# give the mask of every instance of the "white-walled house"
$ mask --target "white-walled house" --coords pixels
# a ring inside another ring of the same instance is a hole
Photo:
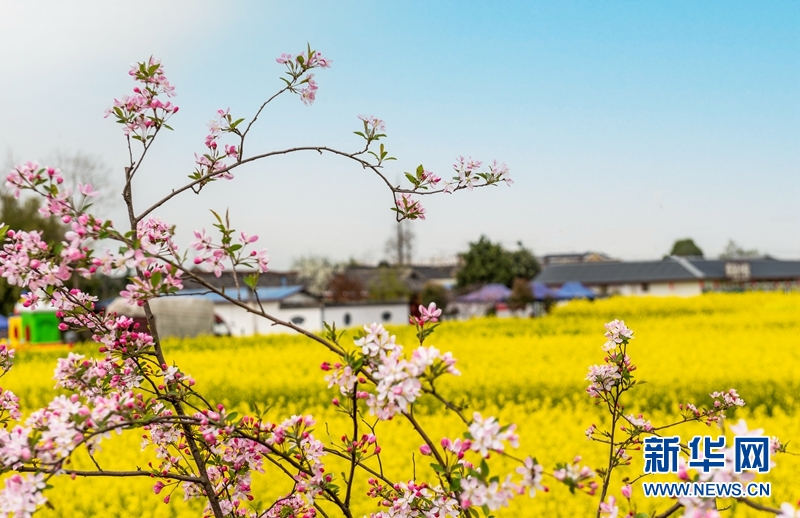
[[[719,260],[711,260],[698,257],[685,257],[671,256],[659,261],[638,261],[634,262],[616,261],[549,265],[534,279],[551,287],[558,287],[566,282],[577,281],[592,289],[599,296],[617,295],[654,296],[692,296],[711,291],[774,290],[800,289],[800,261],[784,261],[768,257]]]
[[[407,322],[409,308],[406,303],[375,303],[365,302],[331,305],[324,304],[314,297],[304,291],[303,286],[277,286],[273,287],[257,287],[255,297],[249,288],[234,289],[226,288],[225,293],[233,298],[242,300],[247,306],[256,310],[263,308],[264,312],[281,320],[288,321],[308,331],[322,331],[324,322],[336,325],[337,329],[368,325],[374,322],[386,324],[402,324]],[[263,334],[294,332],[284,326],[275,325],[270,321],[237,305],[214,293],[209,293],[205,290],[184,290],[177,295],[195,296],[210,299],[214,304],[214,313],[224,321],[233,336],[249,336]]]

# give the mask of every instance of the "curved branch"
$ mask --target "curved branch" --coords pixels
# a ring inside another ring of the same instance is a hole
[[[743,497],[741,498],[737,498],[737,501],[741,502],[750,507],[754,509],[771,513],[776,515],[781,514],[782,510],[763,505]]]
[[[315,151],[321,154],[325,152],[350,159],[356,162],[365,169],[369,169],[379,176],[384,183],[395,193],[427,195],[445,192],[444,189],[421,191],[413,189],[403,189],[392,185],[384,174],[380,172],[379,167],[359,157],[357,153],[349,153],[324,146],[302,146],[264,153],[246,158],[218,171],[211,172],[176,189],[146,209],[134,219],[138,222],[176,196],[200,184],[213,180],[242,165],[259,160],[270,157],[305,151]],[[465,186],[454,187],[453,192],[468,188]],[[483,187],[491,184],[473,185],[473,189]]]
[[[684,506],[678,502],[676,502],[676,503],[662,513],[654,516],[654,518],[666,518],[670,516],[679,510]]]
[[[166,479],[170,479],[188,482],[199,483],[203,482],[200,478],[191,476],[169,473],[155,473],[143,470],[121,471],[110,471],[106,470],[100,471],[63,470],[63,474],[81,477],[144,477]],[[58,474],[55,470],[43,470],[39,468],[23,467],[14,470],[20,472]]]

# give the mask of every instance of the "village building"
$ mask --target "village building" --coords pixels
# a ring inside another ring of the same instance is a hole
[[[365,301],[350,303],[327,303],[307,293],[302,285],[289,285],[285,286],[267,286],[257,287],[254,292],[249,287],[237,288],[226,287],[224,294],[245,304],[246,309],[222,296],[204,289],[185,290],[178,292],[177,297],[197,297],[212,301],[215,318],[234,336],[247,336],[276,333],[291,332],[287,327],[278,325],[249,310],[264,312],[280,320],[288,322],[308,331],[318,332],[324,329],[324,323],[335,325],[339,329],[372,324],[374,322],[385,324],[402,324],[407,322],[408,305],[405,301],[393,302],[375,302]]]
[[[690,296],[712,291],[783,290],[800,289],[800,261],[785,261],[768,257],[719,260],[690,257],[669,256],[659,261],[604,261],[548,264],[534,280],[555,288],[569,282],[579,282],[590,288],[599,296],[623,295]]]

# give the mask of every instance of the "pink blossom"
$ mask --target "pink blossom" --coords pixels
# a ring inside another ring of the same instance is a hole
[[[46,484],[42,473],[36,473],[38,474],[28,475],[13,474],[5,480],[5,486],[0,492],[0,513],[4,516],[13,516],[16,518],[30,518],[36,511],[41,506],[45,504],[47,500],[42,494]]]
[[[524,465],[517,468],[516,472],[522,475],[523,479],[520,484],[521,488],[527,488],[529,492],[529,497],[534,497],[537,490],[542,491],[548,490],[541,483],[543,476],[543,467],[534,461],[531,457],[527,457],[524,462]]]
[[[503,443],[507,441],[514,447],[518,447],[518,437],[514,432],[516,426],[513,424],[501,428],[495,417],[489,417],[485,419],[476,411],[473,415],[473,423],[469,426],[469,430],[472,441],[471,449],[480,453],[482,457],[487,458],[490,451],[503,452],[505,447]]]
[[[419,200],[412,199],[410,195],[404,192],[399,199],[396,199],[396,210],[403,218],[410,219],[425,219],[425,210],[420,203]]]
[[[438,322],[438,317],[442,315],[442,310],[438,308],[435,302],[431,302],[427,308],[422,305],[419,306],[419,310],[421,315],[421,319],[425,322],[429,321],[432,322]]]
[[[633,331],[625,326],[624,321],[614,320],[605,324],[606,331],[605,336],[608,341],[604,344],[603,349],[605,351],[610,351],[614,349],[619,345],[625,343],[629,340],[633,339]]]
[[[78,186],[79,192],[83,195],[87,197],[93,197],[99,194],[97,191],[94,191],[92,185],[88,183],[84,185],[79,183]]]
[[[619,508],[616,504],[616,498],[613,496],[608,496],[607,501],[600,504],[599,509],[603,518],[617,518],[619,512]]]

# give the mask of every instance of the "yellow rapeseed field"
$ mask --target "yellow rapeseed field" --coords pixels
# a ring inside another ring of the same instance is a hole
[[[589,467],[600,467],[608,452],[585,438],[584,431],[592,422],[602,427],[609,419],[585,394],[587,366],[602,362],[603,323],[618,317],[636,332],[629,350],[639,379],[648,381],[630,393],[627,409],[661,424],[676,416],[678,402],[709,403],[709,392],[735,387],[748,405],[730,413],[730,424],[743,417],[752,428],[764,428],[764,433],[800,444],[800,294],[708,294],[694,298],[616,298],[595,302],[572,302],[539,319],[487,319],[443,323],[429,343],[454,354],[463,376],[447,380],[441,388],[451,399],[468,402],[470,409],[499,417],[502,423],[516,422],[521,438],[519,456],[534,455],[547,469],[580,453]],[[317,417],[316,435],[338,437],[348,426],[342,415],[333,411],[319,364],[333,357],[310,340],[290,335],[240,339],[205,338],[167,341],[166,356],[196,378],[198,388],[212,400],[241,411],[269,407],[268,417],[276,422],[294,413],[309,413]],[[178,517],[199,516],[200,506],[182,503],[179,492],[167,506],[153,493],[148,479],[63,479],[47,494],[53,506],[40,514],[47,517]],[[1,383],[20,397],[26,413],[52,399],[54,361],[66,350],[20,350],[15,367]],[[422,444],[401,421],[379,424],[378,431],[386,474],[395,480],[409,480],[416,473],[420,479],[430,479],[426,459],[411,455]],[[498,517],[595,516],[596,500],[583,494],[573,496],[550,477],[550,493],[518,499],[511,508],[497,513]],[[128,433],[105,442],[97,460],[104,469],[146,468],[150,453],[139,451],[139,435]],[[759,501],[771,506],[800,499],[797,483],[800,457],[779,455],[775,470],[758,478],[772,483],[773,497]],[[464,429],[429,400],[420,401],[420,420],[433,436],[459,437]],[[253,481],[264,501],[287,490],[287,481],[269,472]],[[669,502],[643,497],[638,486],[633,493],[641,513],[667,508]],[[632,478],[642,475],[641,452],[632,452],[634,463],[619,472]],[[679,431],[685,439],[694,434],[717,434],[716,430],[696,425]],[[394,328],[400,344],[414,345],[411,328]],[[724,516],[757,516],[734,502]],[[357,511],[369,514],[372,502],[362,495]],[[89,459],[76,457],[76,466],[90,468]],[[77,347],[81,354],[96,354],[90,345]],[[331,466],[337,475],[342,468]]]

